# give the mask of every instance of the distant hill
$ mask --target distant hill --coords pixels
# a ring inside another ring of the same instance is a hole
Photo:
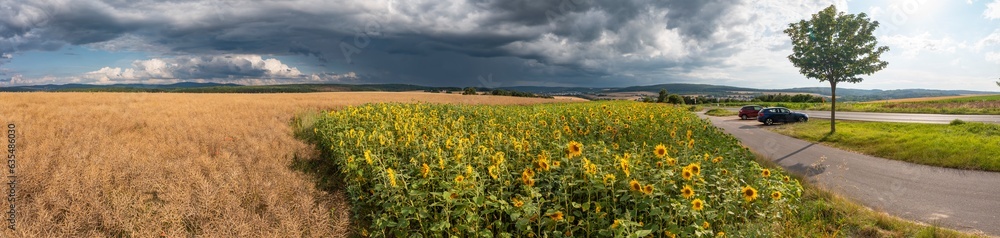
[[[459,87],[436,87],[402,84],[300,84],[251,86],[247,85],[209,83],[182,82],[182,83],[160,85],[156,84],[127,84],[99,85],[77,84],[0,87],[0,92],[30,92],[37,91],[60,92],[167,92],[190,93],[295,93],[318,92],[369,91],[432,91],[436,92],[445,91],[459,92],[463,89]],[[722,97],[738,94],[743,95],[754,95],[780,93],[811,93],[829,97],[830,89],[826,87],[813,87],[778,89],[760,89],[704,84],[658,84],[658,85],[594,88],[596,87],[551,87],[529,86],[503,87],[497,89],[527,92],[544,95],[573,95],[591,98],[599,98],[604,95],[615,93],[636,92],[658,93],[662,89],[666,89],[670,94],[692,95],[704,95]],[[995,92],[959,90],[908,89],[890,90],[837,88],[838,98],[847,101],[866,101],[921,97],[952,96],[972,94],[998,94]],[[476,88],[479,92],[492,91],[492,88]]]

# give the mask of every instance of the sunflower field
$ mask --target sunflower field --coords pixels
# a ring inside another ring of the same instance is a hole
[[[592,102],[523,106],[486,106],[415,104],[368,104],[329,112],[319,118],[313,131],[325,158],[333,161],[351,204],[357,233],[364,236],[425,237],[553,237],[579,236],[681,237],[752,236],[767,232],[749,227],[766,227],[771,221],[795,213],[802,186],[781,172],[765,169],[751,159],[753,155],[733,138],[680,107],[632,102]]]

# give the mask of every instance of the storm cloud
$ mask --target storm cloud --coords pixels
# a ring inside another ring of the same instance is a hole
[[[784,44],[782,39],[767,38],[785,24],[831,4],[827,2],[792,3],[784,5],[737,0],[680,1],[646,0],[420,0],[398,1],[393,0],[169,1],[52,0],[48,1],[5,1],[0,4],[0,54],[17,59],[17,54],[28,51],[52,51],[70,45],[113,51],[144,51],[161,57],[135,62],[132,68],[105,67],[85,74],[81,79],[108,82],[150,79],[195,80],[224,80],[260,78],[279,83],[312,80],[332,73],[302,73],[295,67],[260,56],[296,56],[310,59],[325,72],[340,72],[366,82],[382,82],[463,86],[564,85],[596,86],[662,82],[671,78],[682,78],[694,69],[730,64],[726,59],[751,49]],[[482,85],[478,77],[493,74],[496,85]],[[760,8],[775,8],[769,12]]]

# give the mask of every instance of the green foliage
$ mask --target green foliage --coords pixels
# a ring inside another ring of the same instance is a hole
[[[659,92],[657,100],[657,102],[664,103],[662,102],[667,102],[669,94],[668,93],[665,89],[661,89]]]
[[[361,234],[374,236],[489,237],[639,236],[676,234],[680,237],[711,236],[723,231],[730,236],[771,236],[768,230],[755,229],[795,214],[802,187],[779,170],[768,170],[770,176],[764,176],[764,168],[752,160],[753,155],[734,138],[680,107],[618,101],[524,106],[470,106],[415,104],[370,104],[327,113],[316,121],[314,132],[324,156],[336,164]],[[753,187],[758,193],[756,200],[745,200],[741,188]],[[686,186],[692,187],[695,194],[685,197],[680,191]],[[701,210],[695,208],[695,200],[704,202]],[[777,191],[781,196],[770,196]]]
[[[858,75],[870,75],[887,67],[888,63],[879,59],[880,55],[889,50],[887,46],[877,46],[877,41],[873,33],[880,23],[871,21],[865,13],[853,14],[838,13],[835,5],[831,6],[812,16],[811,20],[802,20],[797,23],[792,23],[784,32],[790,36],[793,44],[793,54],[788,56],[789,60],[800,69],[800,73],[807,77],[829,82],[831,86],[832,111],[830,120],[835,121],[836,98],[836,85],[840,82],[858,83],[864,80]],[[835,133],[835,124],[831,124],[831,133]]]
[[[829,120],[813,120],[806,123],[791,124],[773,128],[776,132],[806,140],[825,143],[833,146],[884,158],[943,167],[996,171],[1000,170],[1000,125],[974,122],[957,123],[953,125],[879,122],[840,122],[841,131],[834,135],[829,135],[822,128],[829,125]]]
[[[675,94],[670,94],[667,99],[667,103],[674,104],[684,104],[684,102],[683,98],[679,95]]]
[[[889,64],[879,59],[880,55],[890,49],[885,46],[877,46],[877,41],[873,33],[880,23],[871,21],[865,13],[853,14],[838,13],[836,7],[832,5],[812,16],[810,20],[802,20],[797,23],[792,23],[784,32],[790,36],[793,44],[793,53],[787,58],[797,67],[804,76],[833,83],[844,82],[858,83],[864,80],[857,75],[870,75],[885,68]]]
[[[791,102],[802,103],[806,102],[815,103],[820,103],[824,101],[823,97],[806,94],[786,95],[788,94],[770,94],[768,95],[761,95],[756,97],[751,101],[758,102]]]
[[[517,91],[513,90],[495,89],[489,93],[490,95],[507,96],[522,97],[543,98],[552,98],[554,97],[550,96],[537,95],[533,93]]]
[[[477,93],[476,88],[472,87],[468,87],[464,89],[462,94],[465,95],[476,95]]]
[[[967,123],[964,121],[959,119],[955,119],[953,120],[948,124],[955,126],[956,125],[961,125]]]

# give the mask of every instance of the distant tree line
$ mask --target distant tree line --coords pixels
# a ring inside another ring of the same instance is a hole
[[[758,96],[750,101],[757,102],[802,102],[819,103],[824,102],[823,97],[806,94],[786,95],[788,94],[773,94],[769,95],[762,95]]]
[[[722,98],[699,96],[683,96],[676,94],[669,94],[665,89],[661,89],[657,97],[650,97],[646,96],[639,99],[640,102],[659,103],[682,104],[693,104],[716,103],[741,102],[742,100],[735,99],[729,98]]]
[[[547,95],[540,95],[528,92],[518,91],[514,90],[498,89],[494,89],[483,94],[488,95],[507,96],[520,97],[543,98],[555,98]],[[476,88],[472,87],[468,87],[463,90],[463,95],[477,95],[478,93]]]

